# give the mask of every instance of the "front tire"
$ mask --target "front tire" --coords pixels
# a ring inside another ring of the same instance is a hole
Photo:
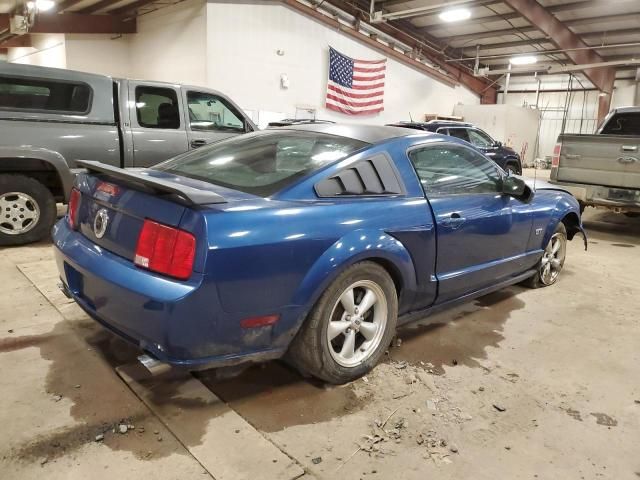
[[[26,244],[41,240],[48,236],[56,218],[56,206],[54,198],[49,189],[35,179],[21,175],[1,174],[0,179],[0,246],[9,246]]]
[[[565,225],[560,221],[544,250],[542,257],[536,266],[536,273],[523,283],[531,288],[539,288],[552,285],[556,282],[563,267],[566,256],[567,234]]]
[[[289,352],[290,361],[304,374],[311,375],[330,383],[341,384],[357,379],[372,369],[379,361],[388,347],[395,333],[397,321],[398,301],[394,282],[384,268],[373,262],[366,261],[355,264],[347,269],[327,288],[311,311],[291,345]]]

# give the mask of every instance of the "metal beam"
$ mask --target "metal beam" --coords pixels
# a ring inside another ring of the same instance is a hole
[[[0,48],[0,55],[6,55],[4,56],[8,55],[8,49],[6,48]]]
[[[37,15],[34,25],[30,28],[29,33],[36,34],[50,33],[105,34],[123,34],[136,32],[136,24],[135,19],[125,21],[122,17],[110,15],[89,15],[73,13],[57,14],[41,14]],[[0,14],[0,25],[9,21],[9,14]]]
[[[28,47],[32,47],[32,38],[28,35],[20,35],[18,36],[14,36],[9,38],[4,41],[0,40],[0,46],[5,48]]]
[[[55,12],[62,12],[70,8],[83,1],[85,0],[64,0],[61,2],[57,3],[53,10]]]
[[[399,20],[393,23],[386,23],[376,24],[374,28],[421,53],[426,58],[431,62],[437,65],[463,85],[480,96],[483,103],[495,103],[497,97],[496,90],[488,80],[475,77],[472,70],[464,67],[450,64],[445,61],[446,59],[442,51],[435,48],[425,48],[425,43],[421,43],[419,39],[426,36],[414,33],[415,29],[408,21]],[[354,17],[356,17],[362,13],[362,9],[350,3],[343,0],[326,0],[327,3],[332,5]]]
[[[281,0],[283,4],[287,5],[295,10],[337,30],[373,48],[432,77],[437,79],[450,86],[454,86],[458,83],[457,80],[431,67],[411,58],[384,44],[350,27],[343,24],[337,20],[322,13],[316,9],[310,7],[296,0]]]
[[[135,12],[139,9],[153,3],[158,0],[138,0],[131,3],[123,6],[109,11],[110,14],[117,15],[127,15]]]
[[[84,13],[89,14],[97,12],[106,8],[112,5],[120,2],[122,0],[101,0],[96,3],[90,5],[77,11],[80,13]]]
[[[583,40],[535,0],[504,0],[513,10],[521,13],[524,18],[550,38],[559,49],[570,49],[589,46]],[[615,68],[610,66],[598,68],[588,68],[583,71],[589,80],[606,95],[600,97],[598,119],[603,118],[608,112],[615,76]],[[604,62],[603,58],[593,50],[570,50],[565,53],[576,65],[595,64]]]

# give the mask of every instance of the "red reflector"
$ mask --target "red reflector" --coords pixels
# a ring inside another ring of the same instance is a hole
[[[554,148],[552,157],[552,161],[551,163],[552,167],[558,167],[559,165],[560,156],[561,152],[562,145],[561,143],[557,143]]]
[[[276,323],[279,319],[279,315],[268,315],[266,316],[252,317],[241,320],[241,328],[253,328],[272,325]]]
[[[96,191],[102,192],[112,196],[118,195],[120,191],[119,187],[113,184],[106,182],[100,181],[97,186]]]
[[[195,238],[191,233],[171,227],[149,220],[145,220],[139,236],[134,259],[134,263],[139,266],[160,273],[180,279],[188,279],[192,273],[195,254]]]
[[[72,188],[69,201],[68,208],[68,220],[69,226],[73,229],[77,229],[78,225],[78,212],[80,203],[81,195],[80,191],[75,188]]]

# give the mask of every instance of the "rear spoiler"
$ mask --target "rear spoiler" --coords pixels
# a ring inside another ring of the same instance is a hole
[[[113,166],[96,161],[83,160],[79,160],[75,162],[80,166],[86,168],[89,172],[102,173],[116,179],[122,180],[128,183],[145,187],[145,190],[150,190],[156,193],[162,193],[172,195],[188,206],[198,206],[212,204],[226,203],[225,198],[214,192],[199,189],[178,183],[150,176],[140,171],[133,171]]]

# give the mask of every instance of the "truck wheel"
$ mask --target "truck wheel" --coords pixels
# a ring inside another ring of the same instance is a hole
[[[56,218],[56,204],[53,196],[47,188],[35,179],[20,175],[1,174],[0,179],[0,246],[20,245],[35,242],[43,239],[48,236]]]
[[[624,215],[630,218],[635,218],[640,217],[640,212],[626,212]]]
[[[559,275],[563,267],[566,255],[567,237],[566,226],[560,221],[544,250],[542,257],[536,266],[536,274],[522,283],[531,288],[539,288],[552,285],[556,282]]]
[[[340,384],[359,378],[373,368],[384,354],[396,331],[398,301],[394,282],[382,267],[372,262],[365,262],[355,264],[344,271],[327,289],[316,303],[291,345],[288,356],[291,363],[304,374],[311,375],[331,383]]]

